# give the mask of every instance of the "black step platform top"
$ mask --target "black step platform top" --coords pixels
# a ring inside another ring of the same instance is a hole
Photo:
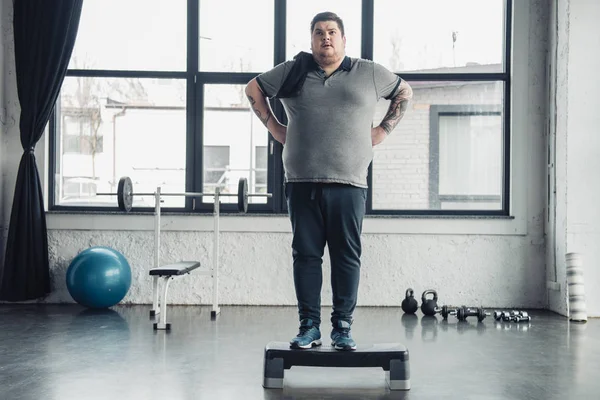
[[[199,267],[200,267],[200,263],[195,261],[184,261],[176,263],[167,265],[150,269],[149,275],[168,276],[178,275],[182,275],[187,273]]]
[[[288,342],[269,342],[265,348],[265,357],[269,359],[282,358],[284,363],[284,369],[289,369],[293,366],[349,367],[381,367],[388,372],[391,360],[408,361],[409,357],[408,350],[404,345],[397,343],[384,343],[378,344],[358,345],[356,350],[350,351],[343,351],[337,350],[330,346],[323,345],[309,349],[291,349]]]

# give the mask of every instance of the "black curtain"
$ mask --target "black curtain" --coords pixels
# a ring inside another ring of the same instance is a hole
[[[47,233],[42,188],[34,154],[34,149],[44,130],[54,106],[64,79],[77,35],[83,0],[15,0],[13,21],[17,90],[21,107],[20,122],[20,139],[24,151],[19,166],[12,207],[0,293],[0,300],[15,301],[31,300],[47,295],[50,291],[50,282]]]

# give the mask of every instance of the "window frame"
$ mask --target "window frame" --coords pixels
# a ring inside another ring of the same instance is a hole
[[[205,85],[219,84],[232,85],[245,85],[260,72],[216,72],[200,71],[199,46],[199,0],[187,0],[187,65],[185,71],[81,70],[68,69],[66,77],[140,78],[186,79],[186,168],[185,191],[197,192],[202,190],[203,140],[202,112],[204,107],[203,92]],[[513,0],[504,0],[504,37],[503,72],[485,73],[397,73],[407,81],[503,81],[503,139],[505,147],[504,157],[502,210],[434,210],[430,209],[410,210],[373,210],[372,197],[373,183],[372,162],[368,169],[368,179],[367,215],[374,216],[379,215],[400,216],[413,215],[428,216],[461,215],[472,216],[485,215],[510,217],[511,194],[510,190],[511,146],[511,67],[513,10]],[[248,214],[287,214],[287,206],[283,190],[284,172],[281,160],[283,146],[268,134],[267,191],[273,195],[263,204],[249,204]],[[81,206],[56,205],[57,184],[57,157],[59,149],[60,115],[60,98],[51,116],[49,124],[48,175],[48,209],[54,211],[91,212],[112,212],[119,211],[115,201],[115,207]],[[274,38],[273,67],[294,55],[286,54],[286,32],[287,0],[273,0],[274,23],[273,30]],[[361,55],[365,59],[373,59],[373,44],[375,0],[362,0]],[[187,197],[183,208],[163,208],[162,212],[207,214],[213,211],[212,203],[198,203]],[[276,117],[285,124],[287,122],[284,109],[278,100],[271,100],[271,106]],[[221,203],[222,213],[238,212],[235,204]],[[153,208],[136,208],[133,212],[154,212]]]

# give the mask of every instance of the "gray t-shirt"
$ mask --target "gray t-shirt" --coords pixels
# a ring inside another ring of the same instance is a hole
[[[399,87],[400,78],[381,65],[369,60],[346,57],[340,68],[326,79],[322,71],[309,71],[298,96],[281,99],[288,118],[286,141],[282,155],[286,182],[317,182],[342,183],[367,188],[368,167],[373,157],[371,137],[372,121],[377,103],[382,98],[390,98]],[[295,61],[291,59],[256,77],[259,85],[266,96],[270,98],[277,94]]]

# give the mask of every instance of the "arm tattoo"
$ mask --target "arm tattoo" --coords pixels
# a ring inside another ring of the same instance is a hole
[[[403,86],[401,84],[401,91],[394,97],[393,97],[387,112],[380,125],[388,135],[390,134],[403,117],[408,107],[409,100],[412,98],[412,91],[409,85]]]
[[[271,116],[271,112],[267,109],[264,118],[262,114],[255,106],[256,101],[254,100],[252,96],[248,95],[247,96],[249,101],[252,108],[259,119],[265,126],[266,127],[269,120]]]

